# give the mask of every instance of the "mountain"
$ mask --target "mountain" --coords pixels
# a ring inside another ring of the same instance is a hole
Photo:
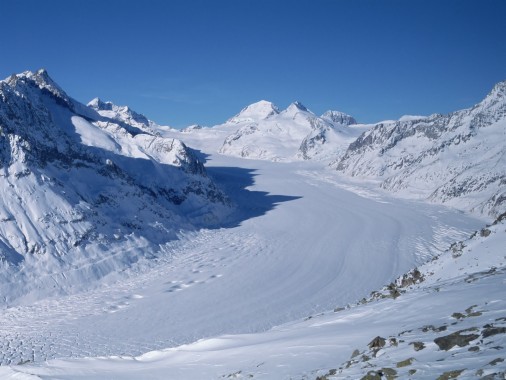
[[[505,213],[483,228],[484,217],[438,205],[400,199],[375,186],[399,175],[406,175],[406,184],[429,190],[432,177],[410,182],[422,170],[436,179],[454,166],[481,180],[504,170],[504,89],[499,86],[479,106],[449,115],[411,116],[372,125],[357,125],[350,116],[332,110],[319,117],[298,102],[281,111],[267,101],[250,106],[222,125],[211,128],[190,127],[183,132],[157,126],[131,109],[95,99],[88,107],[69,97],[43,70],[14,75],[0,84],[0,378],[122,378],[224,379],[229,378],[282,379],[505,378],[506,306]],[[224,139],[243,129],[252,132],[229,142],[231,156],[245,144],[257,144],[267,153],[261,158],[284,161],[337,157],[334,171],[324,162],[263,163],[216,154]],[[452,198],[460,208],[466,201],[482,205],[496,185],[486,181],[473,193]],[[415,188],[407,187],[397,191],[405,197]],[[200,152],[189,148],[176,137],[182,137]],[[201,158],[209,155],[209,168],[204,168]],[[402,158],[400,168],[389,165]],[[355,179],[343,175],[357,171]]]
[[[156,134],[160,135],[160,129],[167,130],[171,130],[170,127],[161,126],[154,122],[148,119],[143,115],[136,112],[127,106],[118,106],[109,101],[105,102],[98,98],[95,98],[86,105],[108,120],[114,120],[116,124],[121,124],[123,128],[128,129],[130,133],[135,134],[140,132],[133,129],[136,128],[145,133],[154,135]]]
[[[335,169],[353,177],[373,178],[381,181],[381,187],[403,196],[427,199],[433,202],[443,203],[480,214],[496,216],[506,211],[506,81],[497,84],[484,100],[471,108],[444,115],[437,114],[426,117],[407,117],[395,122],[379,123],[370,130],[365,132],[350,145],[345,154],[334,162]]]
[[[121,270],[148,255],[155,255],[165,243],[176,238],[179,230],[218,225],[230,210],[230,204],[226,196],[209,178],[203,165],[192,150],[179,140],[150,134],[148,120],[126,108],[95,100],[90,108],[69,97],[49,76],[44,69],[11,76],[0,83],[0,174],[0,290],[5,302],[27,294],[33,289],[40,288],[50,293],[64,289],[70,283],[83,284]]]
[[[229,123],[234,123],[236,124],[244,122],[253,122],[265,119],[273,115],[279,114],[279,109],[273,103],[263,100],[252,104],[242,109],[241,112],[228,120]]]
[[[230,119],[218,128],[229,128],[232,132],[226,138],[219,151],[223,154],[247,158],[277,161],[310,160],[308,159],[325,160],[341,152],[365,129],[349,126],[357,122],[350,116],[337,111],[328,111],[322,117],[318,117],[299,102],[292,103],[285,110],[281,111],[272,103],[265,101],[260,101],[245,108],[238,114]]]
[[[334,111],[330,110],[321,115],[322,120],[323,119],[329,121],[332,123],[338,123],[336,124],[346,125],[357,124],[356,120],[351,116],[339,111]]]
[[[198,124],[193,124],[191,125],[186,127],[182,129],[181,128],[181,132],[186,133],[191,133],[193,131],[202,130],[203,126],[202,126]]]

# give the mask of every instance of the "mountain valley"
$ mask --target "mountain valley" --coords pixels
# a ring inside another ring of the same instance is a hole
[[[129,108],[95,98],[85,105],[68,96],[43,69],[14,75],[0,82],[1,197],[0,202],[0,379],[164,379],[235,378],[272,379],[466,379],[470,378],[503,379],[506,373],[506,301],[503,296],[506,270],[506,82],[501,82],[476,106],[446,115],[415,116],[363,125],[346,113],[330,110],[319,116],[297,101],[282,109],[265,100],[251,104],[223,123],[212,127],[193,125],[181,130],[159,125]]]

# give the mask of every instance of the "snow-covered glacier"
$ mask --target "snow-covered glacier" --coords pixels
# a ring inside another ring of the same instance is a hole
[[[282,111],[267,100],[251,104],[226,122],[213,127],[191,126],[181,131],[158,124],[128,107],[95,98],[85,106],[70,97],[42,70],[14,75],[0,82],[0,379],[139,379],[201,379],[246,378],[269,379],[317,379],[470,378],[501,379],[505,377],[506,305],[502,296],[506,272],[504,194],[505,94],[502,82],[476,107],[447,115],[405,116],[398,120],[366,125],[339,111],[329,111],[318,117],[298,101]]]

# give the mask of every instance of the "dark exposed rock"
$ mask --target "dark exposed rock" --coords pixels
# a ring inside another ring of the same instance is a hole
[[[506,327],[490,327],[483,330],[482,329],[482,334],[483,338],[486,338],[494,335],[501,334],[506,334]]]
[[[490,235],[491,231],[490,229],[486,228],[485,228],[480,231],[480,236],[484,237],[488,237]]]
[[[455,346],[463,347],[467,345],[472,341],[480,337],[476,334],[460,334],[468,330],[462,330],[445,336],[436,338],[434,341],[438,346],[442,350],[448,351]]]
[[[446,331],[447,330],[447,326],[442,325],[444,326],[437,327],[437,328],[432,325],[429,325],[422,327],[422,331],[425,332],[431,331],[438,332]]]
[[[454,379],[458,378],[463,371],[465,371],[465,369],[460,369],[462,370],[454,370],[445,372],[436,379],[439,380],[447,380]]]
[[[371,349],[379,350],[381,348],[385,346],[386,340],[383,338],[379,336],[376,336],[368,345],[368,347]]]
[[[369,371],[368,373],[361,378],[361,380],[382,380],[382,377],[378,371]]]
[[[505,359],[503,358],[497,358],[493,360],[488,364],[494,366],[505,361]]]
[[[413,345],[414,350],[417,351],[423,350],[425,347],[424,343],[422,342],[413,342],[409,344],[412,345]]]
[[[406,359],[397,363],[396,366],[397,368],[401,368],[409,366],[413,363],[414,359],[415,358],[410,358]]]

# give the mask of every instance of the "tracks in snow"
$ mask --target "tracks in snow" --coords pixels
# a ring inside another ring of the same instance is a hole
[[[266,162],[255,162],[255,180],[242,189],[237,184],[243,172],[226,168],[254,163],[223,157],[225,164],[213,173],[243,211],[252,215],[235,227],[180,234],[180,240],[161,247],[163,254],[155,261],[138,265],[126,272],[124,279],[89,292],[40,301],[29,305],[14,307],[0,311],[0,364],[7,364],[69,356],[137,355],[147,351],[179,345],[222,334],[258,332],[274,326],[352,302],[374,290],[476,228],[482,222],[436,206],[389,199],[366,188],[344,188],[331,173],[316,175],[302,163],[280,165]]]

